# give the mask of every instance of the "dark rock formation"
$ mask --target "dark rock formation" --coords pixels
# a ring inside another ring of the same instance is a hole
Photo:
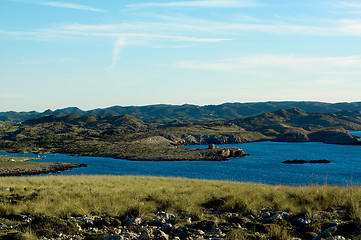
[[[361,144],[358,137],[352,135],[347,131],[346,130],[342,131],[324,130],[320,130],[309,134],[308,136],[311,142],[321,142],[333,144],[358,145]]]
[[[297,164],[312,163],[330,163],[331,161],[327,159],[321,160],[301,160],[298,159],[294,160],[287,160],[282,162],[282,163],[289,164]]]

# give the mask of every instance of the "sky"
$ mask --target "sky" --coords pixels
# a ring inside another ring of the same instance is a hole
[[[109,0],[105,1],[81,0],[0,0],[0,111],[40,111],[70,107],[78,107],[84,110],[114,106],[134,106],[158,104],[187,104],[206,105],[230,102],[296,101],[346,102],[361,101],[361,2],[354,0],[307,0],[297,1],[275,0],[147,0]]]

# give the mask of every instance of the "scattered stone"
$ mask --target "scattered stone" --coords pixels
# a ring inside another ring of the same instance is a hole
[[[168,223],[164,223],[161,228],[163,231],[167,231],[171,229],[172,229],[172,224]]]
[[[331,234],[337,230],[337,227],[335,226],[328,228],[319,234],[317,237],[313,238],[313,240],[320,240],[324,238],[325,237],[326,237]]]
[[[100,217],[90,216],[84,215],[81,217],[73,217],[70,219],[84,223],[86,227],[92,227],[94,226],[94,222],[101,219]]]
[[[146,222],[140,218],[132,218],[125,222],[126,224],[122,226],[119,220],[104,216],[102,217],[84,215],[79,217],[72,217],[74,224],[81,225],[84,229],[79,228],[79,235],[67,235],[67,232],[55,232],[50,239],[80,239],[129,240],[150,240],[154,239],[167,240],[174,239],[178,240],[183,239],[193,240],[197,239],[222,240],[232,236],[243,236],[247,239],[266,239],[278,229],[293,229],[288,233],[296,233],[293,237],[289,235],[289,239],[296,240],[304,239],[323,240],[349,240],[359,236],[361,232],[360,226],[353,222],[342,220],[342,215],[329,214],[329,212],[321,212],[312,214],[307,214],[303,217],[280,211],[259,211],[255,218],[253,215],[244,216],[240,213],[226,212],[214,215],[206,220],[192,222],[191,218],[184,218],[180,221],[172,214],[164,212],[158,212],[153,219]],[[2,233],[10,230],[15,231],[28,227],[24,224],[36,224],[37,219],[29,215],[18,216],[19,222],[15,223],[10,226],[4,224],[0,225],[0,230]],[[186,225],[177,225],[178,222],[184,224],[184,219],[187,221]],[[326,230],[321,232],[321,228]],[[41,237],[44,240],[48,238]]]
[[[328,239],[329,240],[347,240],[345,237],[341,236],[335,236]]]
[[[111,234],[106,236],[102,239],[105,240],[120,240],[125,239],[121,236],[119,235],[115,235]]]
[[[297,220],[298,226],[303,227],[311,223],[311,220],[310,219],[300,218]]]
[[[141,224],[142,222],[141,218],[132,218],[127,222],[128,224],[128,226],[136,225],[136,226]]]
[[[155,215],[159,218],[163,218],[167,220],[175,219],[175,216],[173,214],[169,214],[163,211],[161,212],[159,212]]]
[[[168,240],[169,238],[169,236],[167,234],[160,230],[157,230],[155,234],[156,239],[163,240]]]
[[[277,213],[272,216],[262,221],[262,224],[269,222],[274,219],[283,219],[281,214],[279,213]]]
[[[28,223],[32,222],[34,219],[35,218],[30,215],[22,215],[21,217],[23,218],[23,222]]]
[[[147,229],[141,233],[140,238],[142,240],[149,240],[154,238],[153,231],[152,229]]]

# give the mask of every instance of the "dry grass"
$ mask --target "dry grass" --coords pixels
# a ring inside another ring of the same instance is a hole
[[[166,211],[181,216],[190,216],[194,219],[203,219],[208,217],[206,208],[217,208],[227,211],[246,213],[254,213],[259,210],[267,210],[288,211],[294,213],[310,213],[340,207],[346,208],[351,218],[361,224],[361,188],[355,187],[314,186],[306,187],[272,186],[260,184],[220,181],[196,180],[177,178],[130,176],[48,176],[44,177],[14,177],[0,178],[0,215],[21,214],[54,216],[61,217],[79,216],[84,214],[123,217],[139,216],[145,218],[151,217],[158,211]],[[6,201],[6,196],[29,196],[29,200],[19,201],[15,204]]]

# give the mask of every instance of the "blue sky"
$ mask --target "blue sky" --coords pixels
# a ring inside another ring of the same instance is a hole
[[[208,105],[229,102],[280,101],[284,100],[336,102],[360,101],[361,79],[361,1],[315,0],[290,1],[280,0],[206,0],[182,1],[156,0],[144,1],[140,0],[94,1],[0,0],[0,111],[21,111],[53,109],[75,106],[85,110],[119,105],[186,104]]]

